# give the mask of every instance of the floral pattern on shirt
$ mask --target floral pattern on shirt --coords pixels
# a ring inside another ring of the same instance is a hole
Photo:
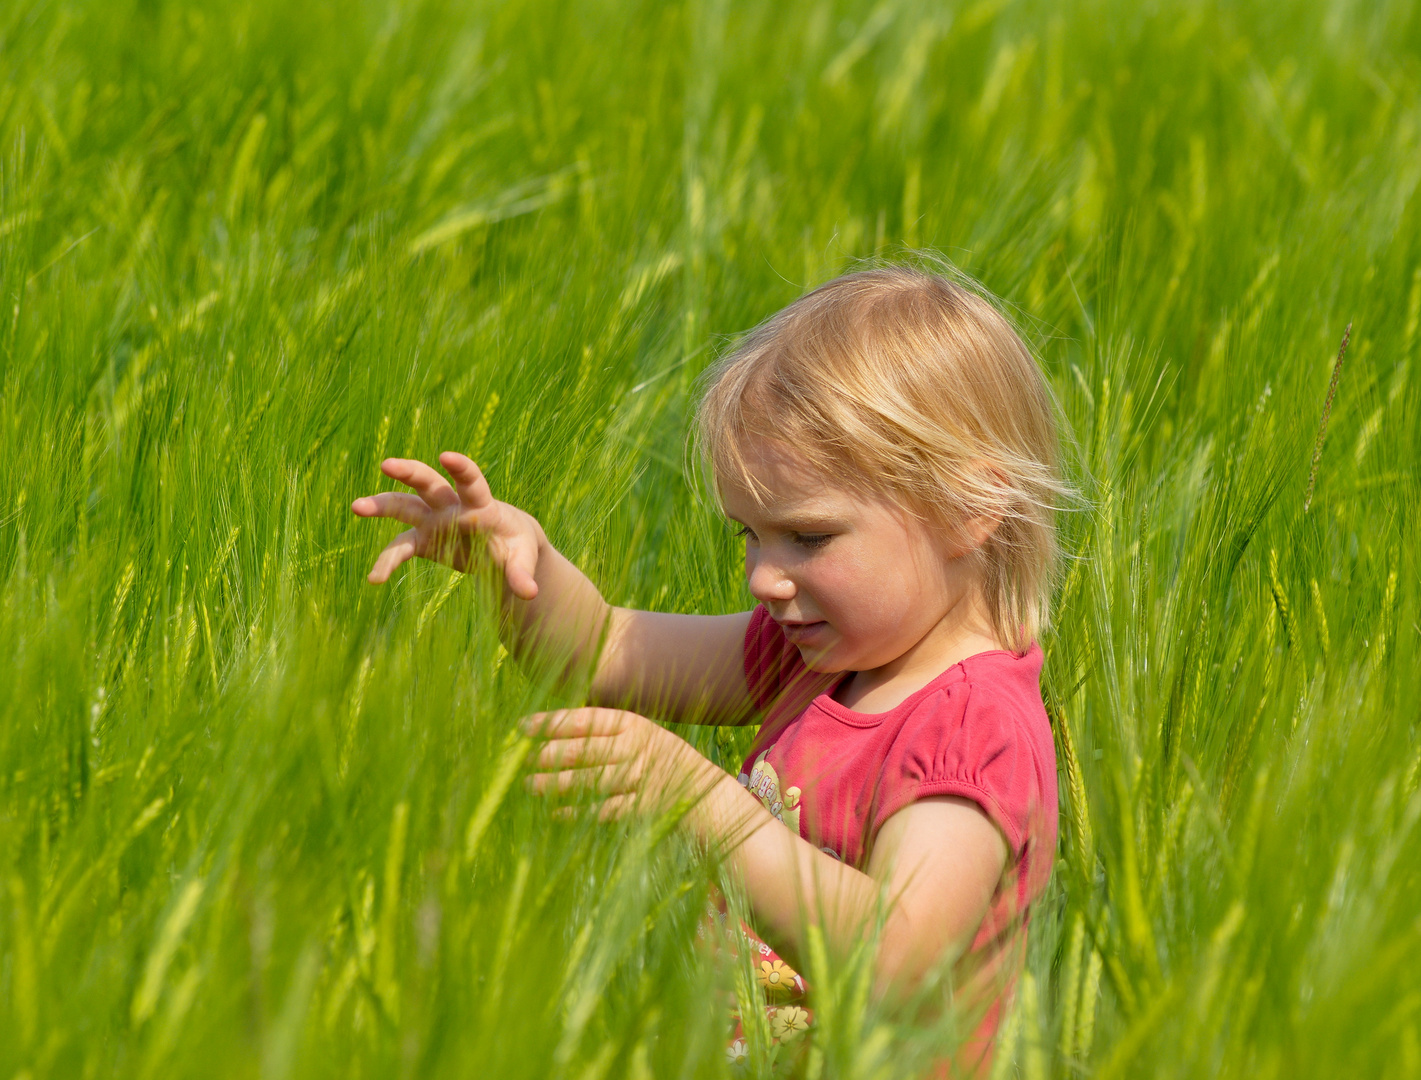
[[[772,960],[760,960],[756,974],[761,987],[770,995],[777,996],[800,992],[797,973],[779,958]]]
[[[755,1012],[763,1015],[772,1046],[790,1046],[813,1026],[813,1012],[797,1002],[809,991],[805,980],[745,923],[731,918],[726,910],[723,898],[714,893],[697,928],[699,936],[717,950],[725,947],[732,956],[743,956],[742,949],[749,951],[756,984],[764,997],[753,1004],[743,1003]],[[727,1063],[736,1066],[747,1064],[749,1054],[742,1003],[734,1002],[730,1008],[731,1034],[726,1049]]]

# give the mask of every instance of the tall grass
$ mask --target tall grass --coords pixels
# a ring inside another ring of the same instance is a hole
[[[35,2],[0,12],[0,1076],[724,1076],[725,996],[737,977],[693,943],[706,869],[664,824],[557,823],[520,788],[515,718],[568,692],[531,683],[499,651],[488,582],[416,565],[383,590],[362,581],[386,534],[348,514],[349,499],[379,487],[378,458],[463,449],[620,603],[711,613],[748,608],[735,542],[685,480],[684,431],[695,376],[730,337],[858,258],[925,245],[944,251],[1015,306],[1039,349],[1073,434],[1072,468],[1091,505],[1063,521],[1069,551],[1045,668],[1063,778],[1062,849],[995,1067],[998,1077],[1421,1075],[1421,818],[1418,329],[1421,318],[1421,11],[1414,2],[1129,0],[522,2]],[[910,1077],[940,1046],[941,1033],[880,1012],[863,994],[862,971],[812,967],[821,1029],[799,1067],[807,1076]],[[1309,473],[1338,341],[1354,325],[1311,495]],[[729,763],[746,733],[708,729],[693,736]]]

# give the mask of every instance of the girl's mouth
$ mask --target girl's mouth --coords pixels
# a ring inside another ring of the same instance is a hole
[[[823,620],[813,622],[785,622],[780,624],[782,631],[789,642],[797,646],[810,643],[816,639],[819,635],[828,629],[828,623]]]

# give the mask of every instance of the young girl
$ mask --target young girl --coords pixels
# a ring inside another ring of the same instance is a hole
[[[552,546],[534,517],[494,498],[474,462],[455,452],[439,456],[454,485],[421,461],[390,459],[381,469],[419,494],[386,493],[355,500],[356,515],[395,518],[410,526],[381,553],[368,578],[378,584],[416,554],[465,568],[484,552],[503,572],[506,642],[521,663],[587,665],[592,706],[535,717],[528,728],[544,738],[529,785],[540,794],[594,789],[606,815],[662,809],[689,794],[696,796],[685,826],[722,852],[749,900],[757,931],[789,956],[800,956],[815,925],[831,952],[848,953],[888,898],[875,975],[881,993],[905,998],[928,973],[954,963],[956,1004],[984,1019],[968,1052],[980,1062],[1005,988],[1022,956],[1027,912],[1049,875],[1058,830],[1054,744],[1038,687],[1043,654],[1033,640],[1044,624],[1055,549],[1052,507],[1063,490],[1049,394],[1028,350],[993,306],[956,282],[911,268],[889,267],[848,274],[809,293],[761,325],[709,372],[696,426],[723,511],[745,537],[745,565],[754,611],[715,618],[611,608],[590,581]],[[645,714],[664,721],[762,725],[736,781]],[[767,946],[760,976],[769,990],[803,983]],[[808,1018],[798,1007],[774,1031],[793,1036]]]

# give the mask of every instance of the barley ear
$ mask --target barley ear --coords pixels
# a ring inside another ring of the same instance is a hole
[[[1349,321],[1345,329],[1334,366],[1315,444],[1304,502],[1304,514],[1309,511],[1313,495],[1317,471],[1332,407],[1339,382],[1340,374],[1352,331],[1352,322]]]
[[[1092,832],[1085,786],[1078,756],[1068,722],[1063,711],[1058,707],[1052,710],[1053,728],[1056,736],[1058,753],[1065,772],[1069,799],[1075,857],[1084,881],[1088,884],[1092,877],[1094,860]]]

